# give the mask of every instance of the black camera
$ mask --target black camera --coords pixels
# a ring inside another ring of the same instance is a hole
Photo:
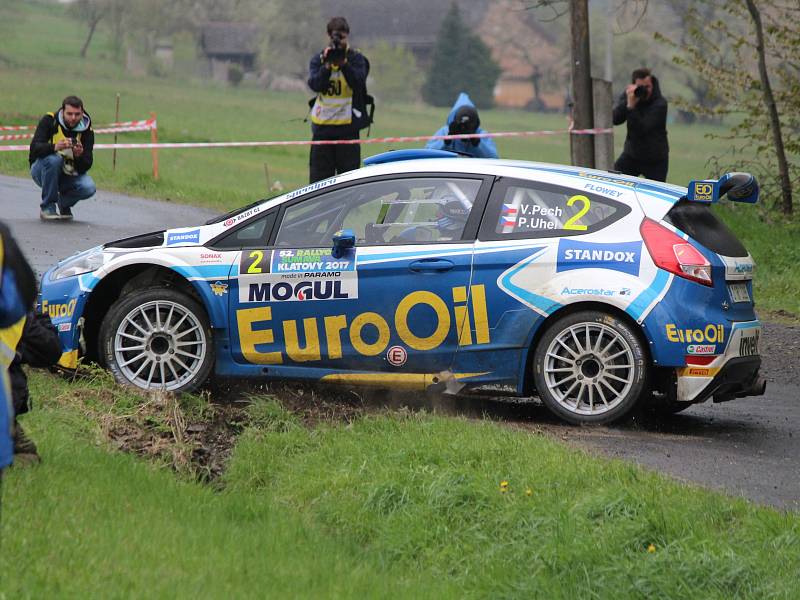
[[[643,85],[637,85],[634,91],[634,96],[639,99],[644,99],[648,96],[648,92],[647,88]]]
[[[346,42],[342,38],[340,32],[334,31],[330,36],[331,42],[326,57],[326,62],[340,62],[345,59],[347,48]]]

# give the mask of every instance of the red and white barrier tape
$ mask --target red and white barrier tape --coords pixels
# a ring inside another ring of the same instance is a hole
[[[94,144],[95,149],[116,149],[209,148],[249,147],[324,145],[359,144],[421,142],[431,140],[447,140],[481,138],[508,137],[526,137],[568,134],[579,135],[590,135],[610,133],[614,130],[608,128],[597,128],[593,129],[571,130],[568,129],[513,132],[503,132],[433,136],[402,136],[344,140],[307,140],[273,141],[229,142],[177,142],[143,143]],[[28,150],[27,146],[17,145],[0,146],[0,151],[13,151]]]
[[[96,134],[116,133],[149,130],[157,126],[156,120],[152,118],[151,119],[113,123],[93,130]],[[12,134],[0,135],[0,140],[18,140],[29,139],[33,137],[34,133],[25,133],[21,134]],[[36,127],[30,126],[6,127],[0,125],[0,131],[20,131],[33,129]]]

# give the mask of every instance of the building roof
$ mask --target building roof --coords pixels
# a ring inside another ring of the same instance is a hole
[[[257,54],[261,31],[257,25],[249,23],[229,22],[210,22],[201,26],[200,46],[207,56],[224,56],[248,54]]]

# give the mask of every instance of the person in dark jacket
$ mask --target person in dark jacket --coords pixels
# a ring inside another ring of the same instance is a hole
[[[627,134],[622,153],[614,164],[614,169],[623,173],[636,176],[642,175],[647,178],[658,181],[666,181],[669,149],[666,129],[667,101],[661,94],[658,80],[647,67],[633,70],[631,81],[613,109],[613,123],[617,126],[627,121]]]
[[[335,17],[326,25],[331,44],[310,60],[308,85],[317,95],[311,108],[310,117],[312,124],[312,140],[350,140],[359,138],[359,131],[367,123],[366,106],[366,81],[370,65],[361,53],[349,46],[348,41],[350,31],[348,22],[342,17]],[[360,167],[360,144],[311,145],[309,164],[309,182],[313,183]]]
[[[2,471],[13,461],[13,448],[11,432],[11,425],[13,421],[13,411],[7,378],[7,366],[12,359],[21,328],[21,322],[25,315],[26,307],[31,306],[35,298],[36,290],[36,278],[6,226],[0,222],[0,482],[2,478]]]
[[[480,133],[487,133],[484,129],[480,127],[480,121],[477,109],[467,94],[462,92],[458,97],[449,114],[445,125],[435,132],[434,136]],[[499,158],[494,140],[487,138],[458,139],[454,140],[431,140],[426,144],[426,148],[451,151],[477,158]]]
[[[58,331],[51,321],[49,315],[31,311],[27,315],[20,340],[16,348],[16,355],[9,368],[14,410],[13,439],[14,462],[21,465],[39,463],[40,459],[36,445],[28,438],[17,418],[30,410],[30,402],[27,376],[21,365],[27,365],[34,368],[45,368],[55,365],[60,359],[62,352]]]
[[[30,146],[29,159],[32,179],[42,188],[40,216],[43,220],[68,220],[73,218],[72,208],[77,202],[92,197],[96,191],[95,183],[87,173],[92,166],[93,158],[94,133],[91,128],[91,117],[84,111],[83,101],[75,96],[68,96],[63,100],[61,108],[57,112],[45,114],[40,120]]]

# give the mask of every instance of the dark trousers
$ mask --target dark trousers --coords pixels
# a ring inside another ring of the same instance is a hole
[[[624,174],[635,176],[643,176],[648,179],[665,182],[668,170],[668,159],[662,161],[652,162],[643,162],[635,159],[623,153],[619,156],[614,165],[614,170],[618,171]]]
[[[359,144],[325,144],[325,145],[311,145],[309,164],[309,183],[320,181],[348,171],[359,169],[361,161]]]

